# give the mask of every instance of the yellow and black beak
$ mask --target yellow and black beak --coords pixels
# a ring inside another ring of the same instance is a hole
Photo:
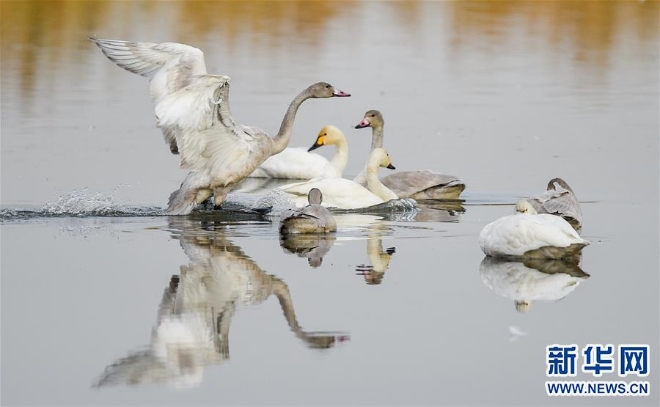
[[[323,136],[319,136],[313,146],[311,146],[308,150],[308,152],[312,151],[324,145],[324,138]]]

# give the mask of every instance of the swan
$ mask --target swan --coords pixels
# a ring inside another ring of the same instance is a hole
[[[333,232],[337,230],[337,224],[334,218],[327,209],[321,205],[322,201],[322,192],[317,188],[312,188],[309,192],[308,197],[309,205],[293,214],[283,219],[281,223],[280,232],[284,234],[289,233],[320,233]]]
[[[382,183],[394,192],[399,198],[432,199],[440,200],[445,199],[458,199],[461,193],[465,188],[465,184],[456,176],[440,174],[429,170],[419,170],[417,171],[404,171],[395,173],[387,176],[382,179]],[[355,127],[356,129],[372,127],[372,140],[371,149],[383,147],[383,134],[384,120],[382,114],[377,110],[370,110],[365,113],[364,117]],[[366,182],[366,173],[363,171],[353,180],[363,186]]]
[[[523,200],[516,203],[516,211],[520,214],[506,216],[488,224],[482,229],[479,238],[479,243],[482,250],[487,256],[510,258],[544,258],[559,259],[571,257],[579,253],[589,242],[581,238],[568,222],[558,216],[546,214],[538,214],[529,202]]]
[[[277,135],[271,138],[262,129],[237,124],[232,117],[229,105],[229,76],[207,74],[202,51],[188,45],[173,43],[153,44],[91,38],[109,59],[122,68],[149,78],[151,95],[154,103],[158,126],[162,131],[171,151],[180,154],[180,168],[192,170],[184,180],[179,189],[170,195],[166,215],[181,215],[190,213],[196,205],[213,195],[216,207],[220,205],[236,183],[245,178],[269,157],[284,150],[289,143],[296,114],[301,104],[307,99],[314,98],[346,97],[351,95],[323,82],[313,84],[297,95],[289,105]]]
[[[548,301],[555,302],[570,294],[581,282],[590,277],[575,263],[562,260],[540,259],[527,259],[523,262],[506,260],[489,257],[485,257],[480,264],[480,273],[482,281],[486,286],[500,296],[513,300],[517,311],[522,312],[527,312],[534,301]]]
[[[361,264],[356,267],[357,274],[363,276],[367,285],[376,285],[381,284],[384,277],[385,272],[388,268],[392,256],[396,251],[396,247],[391,247],[384,250],[382,240],[383,232],[386,230],[382,223],[377,223],[370,226],[367,235],[367,254],[370,264]]]
[[[545,192],[541,195],[527,200],[534,208],[539,213],[546,213],[556,215],[566,219],[577,232],[581,232],[582,222],[582,212],[578,201],[571,187],[561,178],[554,178],[549,181]]]
[[[350,180],[342,178],[335,178],[317,179],[286,185],[279,188],[290,196],[297,206],[304,206],[304,200],[312,188],[317,188],[323,192],[324,200],[322,205],[344,209],[354,209],[367,207],[379,204],[392,199],[399,198],[379,181],[377,172],[379,166],[394,169],[386,149],[378,148],[371,152],[366,167],[368,189]]]
[[[348,145],[344,133],[335,126],[327,125],[320,130],[315,144],[307,150],[300,148],[287,148],[263,162],[249,177],[300,179],[307,180],[317,178],[341,178],[348,159]],[[320,155],[310,152],[324,145],[336,145],[336,152],[330,161]]]

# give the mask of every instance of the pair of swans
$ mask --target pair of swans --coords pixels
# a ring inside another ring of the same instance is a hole
[[[297,95],[289,105],[277,135],[271,138],[262,130],[254,127],[237,124],[232,117],[229,105],[229,77],[221,75],[208,75],[202,50],[183,44],[173,43],[157,44],[90,38],[112,62],[124,69],[148,78],[158,126],[162,131],[171,152],[180,155],[180,168],[191,170],[177,191],[171,193],[166,213],[173,215],[188,214],[200,203],[213,195],[216,206],[220,205],[235,185],[250,174],[269,157],[282,151],[289,145],[296,113],[303,102],[311,98],[347,97],[351,95],[323,82],[313,84]]]
[[[385,177],[380,181],[399,198],[430,199],[458,199],[460,194],[465,188],[465,184],[455,176],[440,174],[427,170],[398,172]],[[330,165],[328,160],[316,154],[312,154],[298,148],[287,148],[281,153],[270,158],[259,167],[250,177],[262,177],[304,179],[341,177],[345,166],[340,168]],[[371,151],[383,147],[383,136],[384,120],[382,114],[376,110],[368,110],[355,129],[372,127],[372,138]],[[366,168],[353,180],[363,186],[367,186]]]
[[[303,206],[310,190],[316,188],[322,191],[325,198],[322,203],[324,206],[342,209],[352,209],[363,208],[379,204],[397,198],[396,194],[383,185],[378,178],[378,168],[383,167],[391,169],[395,169],[387,152],[380,147],[371,152],[366,167],[368,189],[353,181],[342,178],[321,178],[287,185],[280,187],[290,198],[296,206]]]
[[[559,216],[548,214],[538,214],[530,202],[521,199],[516,205],[517,214],[503,217],[486,225],[480,233],[479,242],[482,251],[488,256],[506,258],[539,258],[560,259],[571,258],[577,255],[589,242],[583,239],[579,235],[568,222]]]

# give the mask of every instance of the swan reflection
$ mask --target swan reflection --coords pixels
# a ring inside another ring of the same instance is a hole
[[[577,261],[550,260],[544,259],[530,259],[523,262],[504,260],[486,256],[481,263],[480,270],[482,282],[489,288],[499,295],[513,300],[517,311],[522,312],[528,312],[533,301],[557,301],[563,298],[573,291],[581,282],[589,277],[579,266]]]
[[[369,264],[363,264],[356,267],[357,274],[363,276],[365,281],[368,285],[377,285],[382,283],[385,273],[388,268],[392,256],[396,250],[394,246],[386,249],[383,248],[382,237],[385,232],[390,230],[386,226],[381,223],[375,223],[370,226],[367,233],[367,255],[369,259]]]
[[[318,267],[322,264],[323,258],[331,249],[336,239],[335,234],[280,234],[280,245],[286,253],[296,254],[300,257],[307,257],[310,267]]]
[[[415,217],[415,221],[420,222],[458,222],[460,217],[466,210],[462,203],[465,201],[457,200],[440,201],[430,200],[421,200],[416,202],[420,210]]]
[[[176,387],[189,387],[199,385],[203,378],[204,368],[209,365],[217,365],[229,360],[229,331],[236,310],[242,306],[260,304],[273,295],[277,298],[287,323],[297,338],[311,348],[326,349],[350,338],[347,334],[327,332],[305,332],[297,321],[290,291],[286,283],[278,277],[266,273],[236,245],[225,236],[221,225],[187,219],[171,219],[170,226],[174,237],[178,239],[190,262],[180,267],[180,274],[172,276],[164,291],[158,310],[156,323],[152,329],[150,342],[147,348],[131,352],[107,367],[95,384],[96,387],[115,385],[142,385],[160,383]]]

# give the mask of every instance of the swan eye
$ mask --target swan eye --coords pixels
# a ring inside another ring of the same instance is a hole
[[[330,89],[331,87],[332,86],[328,84],[324,87],[326,87],[326,89]]]

